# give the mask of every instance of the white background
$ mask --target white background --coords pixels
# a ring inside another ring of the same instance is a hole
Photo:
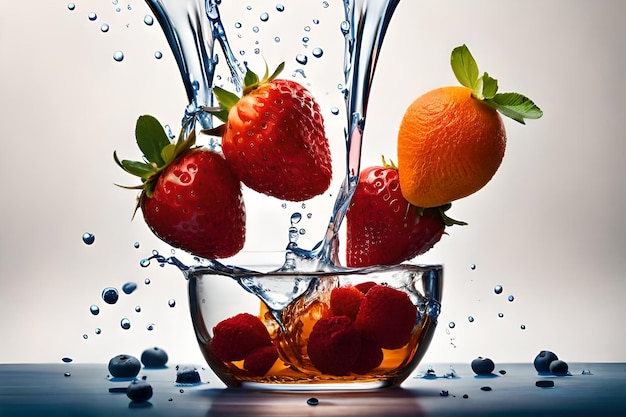
[[[395,131],[404,110],[413,99],[432,88],[456,83],[448,64],[451,48],[467,43],[482,70],[499,79],[501,91],[519,91],[529,96],[544,110],[545,118],[522,125],[506,120],[509,142],[503,165],[491,183],[480,192],[454,204],[450,214],[469,223],[465,228],[456,227],[421,261],[444,263],[447,272],[441,322],[424,362],[466,362],[481,354],[500,362],[530,362],[540,349],[550,349],[567,361],[626,361],[624,323],[625,307],[626,188],[624,184],[626,88],[626,31],[623,21],[626,5],[622,0],[432,1],[403,0],[396,11],[380,58],[369,107],[364,165],[377,164],[381,153],[394,156]],[[174,268],[140,268],[137,262],[155,248],[168,254],[169,249],[152,236],[139,216],[130,222],[135,194],[112,185],[133,182],[112,163],[115,148],[125,157],[137,157],[132,134],[136,117],[147,112],[176,127],[187,101],[176,66],[157,24],[149,27],[142,22],[149,9],[140,1],[119,2],[120,13],[109,0],[76,1],[76,10],[68,11],[66,1],[4,1],[0,18],[0,101],[2,202],[0,208],[0,362],[57,362],[66,355],[82,362],[106,362],[113,355],[124,352],[139,355],[143,349],[156,344],[167,350],[174,361],[202,363],[187,313],[185,280]],[[101,302],[100,293],[105,286],[120,286],[127,281],[138,282],[139,290],[110,307]],[[275,244],[284,246],[287,224],[264,221]],[[341,80],[329,52],[324,63],[330,81]],[[324,105],[342,105],[336,90],[319,96]],[[82,233],[93,232],[97,241],[90,247],[81,242]],[[130,317],[133,327],[125,332],[118,324],[121,317]],[[110,57],[118,48],[127,55],[119,64]],[[89,314],[89,305],[96,303],[103,309],[99,317]],[[86,16],[93,10],[100,16],[93,23]],[[492,291],[497,283],[505,288],[500,296]],[[105,21],[111,27],[107,34],[98,29]],[[162,60],[152,58],[157,49],[165,53]],[[177,300],[176,308],[166,306],[169,298]],[[290,55],[287,68],[298,68]],[[256,18],[264,10],[254,9],[250,15]],[[315,217],[324,220],[328,214],[316,212]],[[306,236],[322,236],[308,228]],[[156,324],[152,332],[145,330],[148,323]],[[301,38],[299,26],[293,38]]]

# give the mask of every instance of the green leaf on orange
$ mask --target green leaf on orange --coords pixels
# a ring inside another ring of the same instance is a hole
[[[492,98],[485,100],[485,103],[494,108],[504,115],[525,125],[524,119],[539,119],[543,114],[542,110],[531,100],[523,95],[516,93],[499,93]]]
[[[473,90],[474,90],[478,81],[478,76],[479,72],[477,64],[466,45],[461,45],[461,46],[454,48],[451,55],[451,65],[455,76],[460,83],[460,84]]]

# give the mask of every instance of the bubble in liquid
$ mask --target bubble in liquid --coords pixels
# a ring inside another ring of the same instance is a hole
[[[101,330],[100,328],[96,328],[94,332],[98,335],[101,334]]]
[[[163,56],[162,52],[157,50],[156,52],[155,50],[154,57],[157,59],[161,59]]]
[[[124,57],[124,53],[121,51],[115,51],[113,55],[113,59],[117,62],[119,62],[123,61]]]
[[[261,21],[266,22],[269,20],[269,14],[266,12],[265,12],[261,14],[259,18],[260,18]]]
[[[97,14],[93,12],[91,12],[90,14],[89,12],[88,19],[91,21],[95,21],[97,18]]]
[[[514,297],[513,295],[509,295],[508,297],[508,301],[510,302],[514,301]]]
[[[279,3],[279,4],[276,5],[276,10],[280,12],[283,12],[285,9],[284,5]]]
[[[103,23],[101,26],[100,30],[104,33],[108,32],[109,28],[109,25],[107,23]]]
[[[82,239],[85,244],[90,245],[94,243],[95,241],[95,236],[91,233],[87,232],[82,235]]]
[[[150,331],[154,330],[155,324],[153,323],[151,323],[147,325],[146,328],[149,332]]]
[[[119,294],[117,289],[112,287],[106,287],[102,292],[102,299],[108,304],[115,304],[118,300],[119,298]]]
[[[146,25],[151,26],[153,25],[154,21],[153,17],[150,15],[146,15],[143,20]]]
[[[122,291],[126,294],[130,294],[136,290],[137,286],[137,284],[133,282],[126,282],[122,287]]]
[[[99,307],[95,304],[90,306],[90,311],[92,315],[98,315],[100,311]]]
[[[503,290],[503,289],[501,285],[496,285],[494,288],[495,295],[496,294],[501,294]]]
[[[122,318],[124,319],[121,319],[120,324],[121,328],[126,330],[130,329],[131,325],[130,320],[126,318]]]
[[[453,322],[449,322],[448,327],[451,329],[455,328],[455,323]]]
[[[141,312],[141,306],[136,306],[134,310],[138,313]]]
[[[505,317],[504,316],[504,314],[500,312],[499,314],[498,312],[498,317],[501,318]]]
[[[175,307],[176,303],[175,299],[169,299],[168,302],[168,306],[171,307]]]
[[[306,65],[308,61],[308,60],[307,56],[302,54],[298,54],[296,57],[296,61],[300,64],[302,65]]]
[[[133,245],[135,249],[138,249],[140,247],[140,243],[138,242],[134,242],[134,243]]]
[[[148,278],[147,277],[144,281],[145,285],[149,285],[151,282],[152,281]]]
[[[293,225],[297,224],[301,221],[302,217],[301,213],[297,212],[296,212],[292,214],[290,219],[291,225]]]
[[[67,6],[67,8],[71,11],[75,10],[75,4],[73,3],[69,3]]]
[[[314,50],[313,48],[312,54],[314,57],[319,58],[323,55],[323,50],[320,48],[315,48]]]
[[[150,264],[150,259],[146,258],[145,258],[140,261],[140,266],[146,268],[144,267],[148,267]]]
[[[468,321],[471,323],[475,321],[473,320],[475,320],[473,316],[468,316]]]

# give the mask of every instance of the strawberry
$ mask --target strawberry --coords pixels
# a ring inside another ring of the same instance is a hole
[[[242,249],[245,238],[245,212],[240,183],[221,154],[202,148],[194,147],[195,136],[193,132],[184,141],[182,133],[177,143],[171,143],[160,123],[152,116],[142,116],[138,119],[135,133],[138,145],[143,152],[145,162],[120,161],[114,152],[114,159],[122,169],[141,178],[143,185],[124,188],[141,189],[137,207],[141,209],[146,223],[157,237],[169,244],[198,256],[211,259],[231,257]]]
[[[303,201],[325,192],[329,187],[332,174],[331,160],[328,140],[325,135],[324,123],[319,106],[310,92],[296,81],[275,79],[283,68],[283,64],[269,77],[266,67],[265,76],[260,80],[252,70],[246,73],[242,98],[219,87],[214,87],[214,93],[221,107],[217,110],[211,109],[212,113],[226,124],[209,132],[222,135],[222,149],[234,172],[246,186],[258,192],[284,200]]]
[[[386,165],[383,159],[384,166],[374,166],[366,168],[360,173],[359,182],[352,198],[346,215],[347,231],[346,263],[351,267],[396,264],[415,257],[429,250],[443,236],[445,227],[454,224],[466,224],[449,218],[444,213],[451,205],[433,208],[421,209],[410,204],[402,195],[400,188],[397,167]]]

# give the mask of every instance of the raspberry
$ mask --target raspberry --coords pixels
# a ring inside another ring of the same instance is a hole
[[[361,351],[354,364],[352,365],[351,370],[354,373],[362,375],[367,373],[381,364],[383,360],[383,352],[379,346],[375,343],[366,339],[362,339],[361,347]]]
[[[375,282],[371,281],[367,281],[367,282],[360,283],[354,286],[358,289],[364,294],[367,294],[368,290],[377,285]]]
[[[355,363],[361,350],[361,336],[352,325],[352,320],[346,316],[334,316],[321,319],[314,325],[308,340],[307,349],[309,358],[314,366],[322,373],[333,375],[346,375]]]
[[[263,346],[255,348],[246,355],[243,366],[250,376],[264,376],[272,367],[278,358],[278,353],[276,347],[272,345],[267,346]]]
[[[213,328],[213,338],[211,342],[211,349],[222,361],[227,362],[241,360],[254,349],[258,347],[272,345],[271,338],[266,328],[259,318],[247,313],[242,313],[222,321]]]
[[[355,320],[361,304],[362,300],[364,297],[363,293],[355,287],[350,286],[346,287],[339,287],[332,290],[330,298],[330,306],[333,316],[348,316],[353,321]]]
[[[368,291],[363,301],[355,322],[355,327],[368,339],[373,341],[383,348],[388,349],[396,349],[405,345],[409,342],[412,330],[415,324],[417,313],[416,308],[404,292],[382,285],[375,285]]]

